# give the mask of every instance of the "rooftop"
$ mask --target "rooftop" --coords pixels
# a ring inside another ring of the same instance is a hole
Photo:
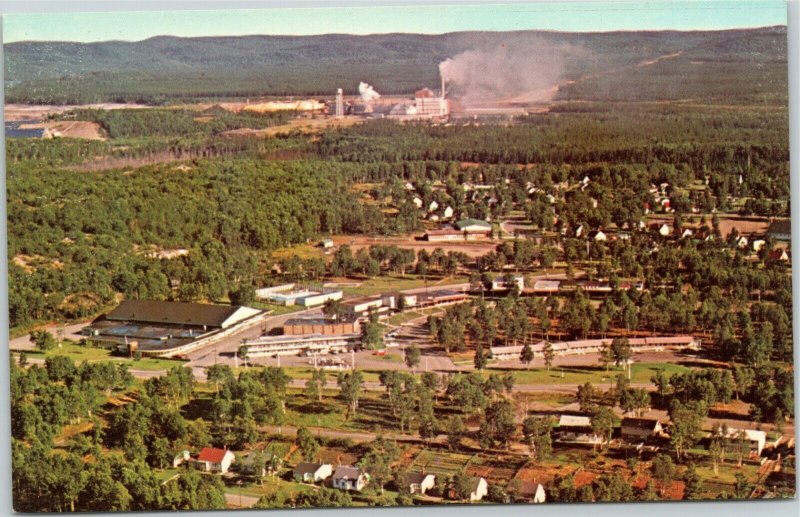
[[[559,426],[582,427],[591,427],[591,421],[590,417],[584,416],[565,415],[561,415],[559,422]]]
[[[224,449],[221,449],[205,447],[200,452],[197,459],[198,461],[216,463],[221,463],[225,456],[228,451]]]
[[[185,325],[190,326],[223,327],[228,320],[244,307],[232,305],[218,305],[151,300],[126,300],[106,315],[106,320],[172,324]]]
[[[478,226],[487,230],[491,230],[491,225],[487,222],[482,220],[474,219],[464,219],[456,222],[456,227],[462,230],[465,228],[472,226]]]
[[[333,479],[357,479],[361,475],[361,471],[358,467],[350,466],[338,466],[335,471],[333,475]]]
[[[308,474],[312,474],[316,472],[323,465],[318,463],[301,462],[292,470],[295,475],[299,474],[301,475]]]
[[[622,427],[634,427],[638,429],[651,431],[655,429],[659,422],[657,419],[637,418],[624,418],[621,423]]]

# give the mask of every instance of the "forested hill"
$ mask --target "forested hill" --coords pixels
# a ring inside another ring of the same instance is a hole
[[[81,103],[105,101],[162,102],[169,99],[224,96],[291,95],[331,95],[338,86],[353,94],[359,81],[367,81],[383,93],[408,93],[424,85],[438,86],[438,63],[467,50],[491,51],[498,48],[554,48],[563,55],[563,80],[571,80],[598,73],[614,78],[607,72],[674,55],[664,73],[674,78],[705,68],[701,64],[710,64],[717,79],[703,83],[722,83],[719,91],[726,91],[731,82],[747,84],[751,74],[756,82],[766,78],[761,89],[743,92],[757,97],[785,90],[787,42],[786,27],[770,27],[744,30],[681,32],[670,31],[650,32],[568,33],[533,31],[507,32],[463,32],[438,35],[398,34],[375,35],[263,36],[183,38],[160,36],[137,42],[112,41],[92,43],[56,42],[17,42],[4,45],[7,102],[54,103]],[[562,90],[562,99],[599,99],[628,94],[612,84],[589,84],[585,91],[577,87]],[[655,99],[669,97],[670,92],[645,90],[644,97]],[[660,75],[647,72],[639,81]]]

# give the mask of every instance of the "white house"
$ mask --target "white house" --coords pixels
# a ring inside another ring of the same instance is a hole
[[[658,232],[661,236],[666,237],[670,235],[671,233],[671,229],[668,224],[663,224],[659,227]]]
[[[435,475],[430,474],[411,472],[405,475],[404,481],[410,492],[412,494],[418,493],[423,495],[435,485]]]
[[[331,476],[333,471],[333,468],[331,464],[323,464],[304,462],[300,462],[293,470],[293,478],[299,482],[308,482],[313,483],[325,480]]]
[[[736,242],[737,247],[741,249],[744,249],[748,247],[749,243],[748,239],[744,236],[740,236]]]
[[[544,503],[546,500],[546,494],[544,488],[542,484],[537,483],[535,488],[533,492],[533,496],[530,499],[532,503]]]
[[[432,200],[429,206],[428,209],[429,212],[433,212],[438,209],[439,205],[438,204],[435,200],[433,202]]]
[[[443,212],[443,216],[446,220],[447,219],[451,218],[453,216],[454,212],[453,208],[451,206],[447,206]]]
[[[361,471],[358,467],[350,466],[338,466],[333,474],[333,487],[342,490],[349,490],[360,491],[369,483],[369,478],[367,474]]]
[[[481,499],[488,494],[488,484],[483,477],[471,477],[471,485],[470,500],[471,502],[483,500]]]
[[[213,472],[226,473],[229,469],[231,464],[235,459],[235,455],[229,450],[206,447],[200,451],[198,456],[194,461],[195,465],[200,469],[206,472]]]
[[[423,202],[423,201],[420,197],[416,196],[412,199],[413,204],[418,208],[422,208]]]
[[[594,235],[593,239],[597,242],[603,242],[607,241],[607,235],[603,232],[599,230],[594,234]]]
[[[746,429],[729,428],[727,434],[727,439],[735,441],[741,436],[750,444],[750,454],[756,456],[760,456],[761,453],[766,444],[766,433],[762,431]]]
[[[524,287],[524,277],[521,275],[501,275],[492,280],[492,291],[496,291],[500,290],[511,289],[515,285],[519,288],[520,292]]]

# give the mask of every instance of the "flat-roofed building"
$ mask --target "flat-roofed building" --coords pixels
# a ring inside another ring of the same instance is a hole
[[[361,334],[353,334],[324,335],[320,334],[305,334],[303,335],[292,335],[264,336],[244,341],[241,345],[245,351],[246,357],[270,357],[292,355],[310,355],[346,352],[359,348],[361,344]]]
[[[305,317],[303,318],[291,318],[286,321],[283,326],[283,331],[284,335],[298,335],[311,334],[330,335],[355,334],[360,332],[360,325],[357,319],[338,319],[323,317]]]

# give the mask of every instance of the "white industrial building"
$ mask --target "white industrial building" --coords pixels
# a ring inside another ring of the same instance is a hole
[[[246,356],[250,358],[255,357],[273,357],[281,355],[308,355],[347,352],[359,346],[361,342],[361,334],[342,334],[336,335],[307,334],[303,335],[292,335],[264,336],[244,341],[242,345],[246,351]]]
[[[258,299],[267,300],[273,303],[287,306],[300,305],[306,307],[311,307],[323,305],[327,300],[341,300],[344,293],[340,290],[324,288],[311,288],[297,285],[292,283],[273,287],[258,289],[255,294]]]

